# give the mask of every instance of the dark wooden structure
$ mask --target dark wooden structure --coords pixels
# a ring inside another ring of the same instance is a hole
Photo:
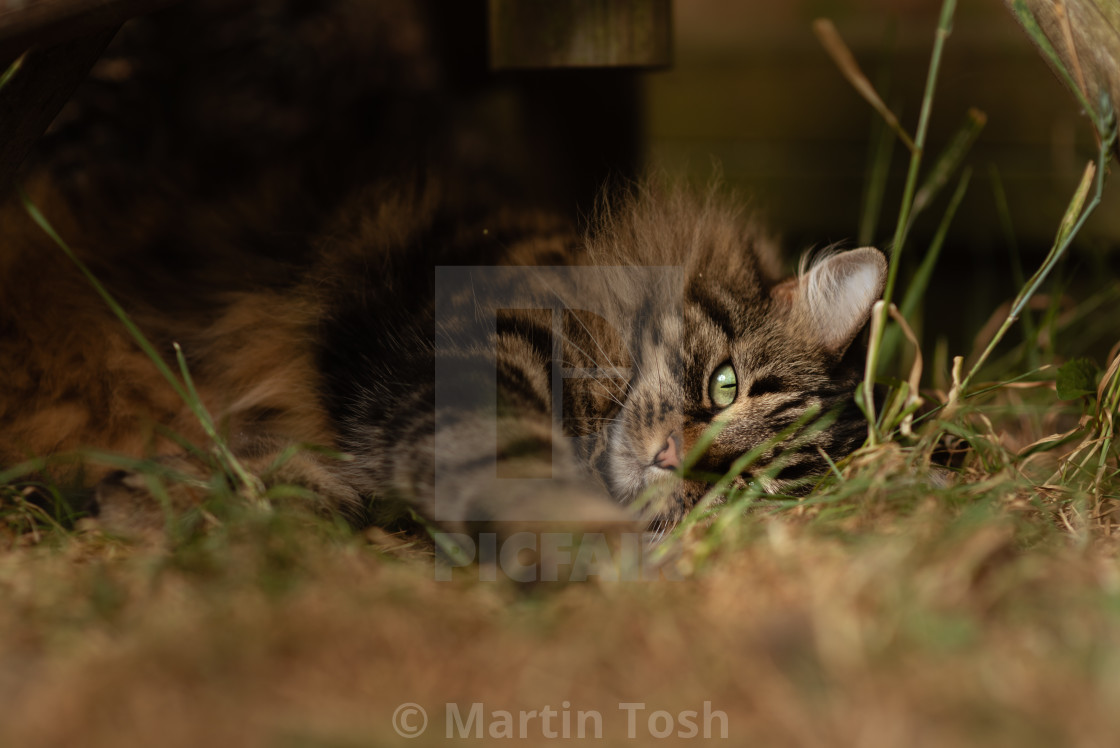
[[[666,67],[671,61],[671,0],[567,0],[560,2],[541,2],[537,0],[489,0],[490,65],[494,69],[516,69],[570,67]]]
[[[0,0],[0,72],[6,70],[0,90],[0,190],[11,182],[23,162],[113,38],[120,25],[131,18],[175,4],[176,0]],[[670,57],[670,0],[576,0],[544,3],[530,0],[458,0],[447,17],[488,17],[477,29],[470,23],[455,33],[478,38],[459,43],[463,50],[483,49],[488,25],[490,69],[504,71],[540,68],[636,68],[668,65]],[[636,138],[634,83],[611,73],[598,81],[555,78],[532,85],[523,79],[514,84],[525,88],[524,106],[531,121],[548,89],[559,87],[565,96],[582,87],[590,104],[607,97],[614,109],[627,108],[621,120],[627,132],[613,138],[611,132],[620,127],[603,125],[602,143],[619,145],[633,157]],[[231,0],[231,4],[254,5],[250,0]],[[546,115],[555,120],[555,111]]]

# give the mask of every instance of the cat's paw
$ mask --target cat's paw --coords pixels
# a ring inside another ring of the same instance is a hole
[[[93,514],[102,529],[113,534],[131,536],[159,535],[165,525],[164,512],[148,488],[142,474],[118,469],[104,478],[94,487]]]
[[[205,493],[199,486],[187,481],[168,482],[146,473],[118,469],[104,477],[94,488],[92,513],[103,530],[117,535],[152,538],[160,536],[166,528],[169,520],[202,503]],[[189,460],[175,460],[177,470],[190,469]]]
[[[461,498],[443,510],[457,512],[453,517],[435,515],[438,523],[449,531],[437,539],[441,566],[436,573],[450,579],[450,568],[461,567],[484,581],[505,579],[529,586],[580,581],[597,581],[638,578],[643,558],[648,556],[648,535],[637,514],[613,501],[606,492],[581,482],[543,481],[527,490],[525,483],[496,480],[485,491]]]

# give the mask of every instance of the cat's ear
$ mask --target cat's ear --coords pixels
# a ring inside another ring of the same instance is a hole
[[[874,303],[881,297],[887,276],[887,263],[882,253],[874,248],[866,247],[828,256],[816,262],[790,286],[779,284],[774,290],[775,295],[791,299],[799,314],[825,348],[838,355],[844,352],[869,318]]]

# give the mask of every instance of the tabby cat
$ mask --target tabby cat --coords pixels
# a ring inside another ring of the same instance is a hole
[[[795,494],[862,439],[864,421],[851,400],[864,355],[854,342],[883,286],[884,258],[873,248],[823,255],[794,278],[783,279],[775,246],[730,200],[652,180],[606,190],[585,231],[532,205],[571,210],[568,190],[554,189],[573,168],[565,154],[616,150],[630,112],[612,110],[612,91],[634,91],[633,73],[498,79],[485,71],[485,4],[422,0],[200,0],[146,15],[127,24],[41,144],[21,180],[32,200],[131,316],[174,370],[178,343],[205,405],[237,458],[270,481],[310,487],[325,507],[361,519],[403,504],[449,528],[486,521],[628,519],[663,529],[678,521],[747,452],[758,458],[735,472],[732,486]],[[203,475],[182,443],[207,448],[208,434],[73,265],[9,194],[0,201],[0,466],[89,447],[161,461]],[[123,529],[162,523],[142,477],[90,461],[83,476],[105,524]],[[200,498],[185,484],[170,497],[187,507]],[[348,460],[290,446],[309,444],[354,457]],[[439,175],[415,177],[418,162]]]
[[[163,310],[144,296],[109,248],[85,245],[89,224],[69,214],[48,187],[32,188],[33,197],[114,291],[171,363],[173,341],[184,350],[199,390],[236,454],[260,470],[291,444],[318,443],[354,457],[344,461],[306,451],[284,462],[272,480],[308,485],[330,508],[355,515],[382,502],[404,503],[449,529],[480,521],[621,520],[630,515],[659,530],[678,522],[743,454],[756,449],[758,459],[732,478],[732,488],[755,484],[768,493],[797,493],[862,440],[866,424],[852,401],[864,354],[854,343],[885,283],[885,259],[872,247],[822,255],[793,278],[781,279],[779,256],[771,241],[730,201],[713,190],[700,194],[653,179],[608,193],[583,235],[554,218],[534,212],[458,213],[436,185],[420,182],[369,187],[343,208],[319,241],[313,263],[289,275],[254,260],[258,281],[217,288],[189,314],[175,311],[170,289]],[[162,427],[204,445],[199,426],[82,278],[16,205],[3,214],[7,242],[0,263],[0,458],[6,463],[87,445],[138,456],[178,452]],[[136,477],[102,468],[97,496],[105,522],[126,527],[160,516]],[[146,287],[175,288],[175,277],[146,275]]]

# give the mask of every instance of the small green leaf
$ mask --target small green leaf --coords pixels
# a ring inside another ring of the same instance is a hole
[[[1058,369],[1056,381],[1057,394],[1060,399],[1069,400],[1088,395],[1095,395],[1097,383],[1100,372],[1097,366],[1092,360],[1085,358],[1078,358],[1064,364]]]

